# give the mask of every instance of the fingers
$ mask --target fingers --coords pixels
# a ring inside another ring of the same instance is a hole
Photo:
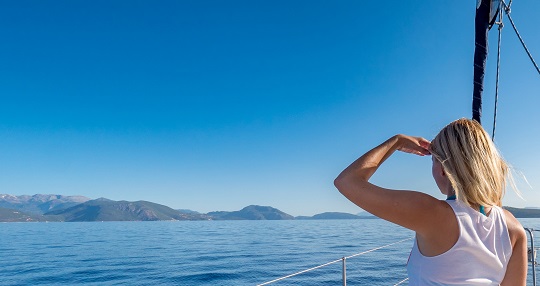
[[[422,149],[424,150],[415,150],[411,152],[408,152],[416,155],[423,156],[430,155],[430,152],[428,150]]]
[[[429,150],[431,143],[427,140],[421,137],[415,137],[403,135],[404,140],[401,141],[401,146],[397,149],[399,150],[408,153],[415,154],[421,156],[429,155],[431,154]]]
[[[429,151],[428,151],[424,149],[414,148],[415,149],[409,148],[401,148],[400,151],[407,153],[413,154],[421,156],[430,155]]]
[[[431,144],[431,142],[421,137],[419,143],[420,147],[424,148],[424,155],[431,155],[430,151],[429,151]]]
[[[429,150],[431,145],[430,141],[427,140],[423,138],[420,138],[419,142],[419,146],[423,149],[422,151],[423,155],[429,155],[431,154]]]
[[[420,137],[419,140],[419,145],[424,148],[427,149],[429,149],[429,147],[431,144],[431,142],[425,139]]]

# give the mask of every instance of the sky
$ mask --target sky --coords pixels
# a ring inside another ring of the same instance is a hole
[[[333,179],[356,158],[398,132],[432,139],[442,127],[458,118],[471,117],[475,0],[451,4],[447,1],[408,2],[404,1],[162,1],[28,1],[2,1],[0,5],[0,193],[16,195],[59,194],[132,201],[147,200],[178,209],[189,209],[201,212],[238,210],[251,204],[272,206],[292,215],[312,215],[327,211],[358,213],[360,209],[343,197],[333,186]],[[509,189],[502,204],[517,207],[540,207],[540,133],[540,79],[506,18],[502,38],[501,69],[495,142],[513,169],[523,200]],[[387,188],[418,190],[443,199],[431,176],[431,158],[396,153],[377,172],[371,181]],[[540,42],[537,19],[540,1],[522,0],[512,3],[512,17],[533,56],[540,62]],[[490,49],[485,80],[483,125],[491,134],[494,106],[497,29],[490,31]]]

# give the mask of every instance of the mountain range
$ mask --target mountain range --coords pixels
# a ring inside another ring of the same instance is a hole
[[[129,201],[115,201],[103,198],[91,200],[85,202],[68,208],[51,211],[43,214],[44,216],[55,215],[65,218],[63,220],[72,222],[77,221],[148,221],[171,220],[200,220],[211,219],[207,216],[202,214],[189,214],[178,211],[163,205],[145,201],[127,202]]]
[[[16,196],[5,194],[0,194],[0,208],[14,209],[31,214],[44,214],[42,213],[68,208],[85,202],[91,199],[83,196],[71,196],[55,195],[37,194],[32,196],[26,195]]]
[[[114,201],[106,198],[92,199],[82,196],[47,195],[43,194],[15,196],[0,193],[0,222],[41,222],[45,221],[64,222],[117,221],[152,221],[175,220],[292,220],[343,219],[362,219],[377,218],[364,212],[357,215],[353,214],[337,212],[329,212],[308,216],[301,216],[295,217],[269,206],[263,206],[251,205],[237,211],[216,211],[205,214],[185,209],[176,210],[161,204],[145,201]],[[540,209],[531,208],[519,209],[521,208],[504,207],[519,218],[540,218]]]

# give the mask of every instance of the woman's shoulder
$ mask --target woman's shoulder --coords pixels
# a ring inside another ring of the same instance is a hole
[[[506,224],[507,225],[510,238],[511,242],[513,246],[515,245],[516,241],[520,241],[525,240],[526,242],[526,235],[525,230],[521,224],[514,216],[511,212],[503,208],[503,212],[505,216]]]

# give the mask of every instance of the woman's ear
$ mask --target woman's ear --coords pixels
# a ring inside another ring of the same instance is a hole
[[[436,160],[435,159],[437,166],[438,164],[437,169],[438,175],[442,177],[447,177],[446,174],[443,164],[440,161]]]

